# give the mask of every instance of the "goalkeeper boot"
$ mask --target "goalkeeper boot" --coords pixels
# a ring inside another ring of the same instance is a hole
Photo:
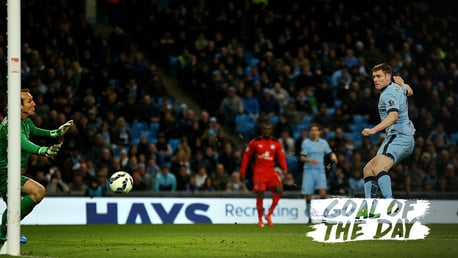
[[[7,227],[3,225],[0,231],[0,243],[4,243],[7,239]],[[28,241],[27,237],[25,237],[21,232],[20,237],[20,243],[22,244],[26,244]]]
[[[28,241],[27,237],[25,237],[21,232],[20,234],[20,243],[22,244],[26,244]]]
[[[0,243],[4,243],[7,239],[6,227],[2,226],[2,229],[0,231]]]
[[[265,218],[267,222],[268,226],[273,227],[273,225],[271,217],[273,215],[269,214],[265,216]]]

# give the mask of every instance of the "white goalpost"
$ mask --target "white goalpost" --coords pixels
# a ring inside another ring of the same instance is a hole
[[[8,81],[7,99],[8,107],[8,188],[7,192],[8,210],[7,209],[8,223],[7,240],[0,250],[0,254],[8,254],[14,256],[20,256],[20,200],[21,196],[20,187],[20,179],[21,171],[20,167],[21,153],[21,144],[20,140],[21,134],[20,108],[21,100],[20,98],[21,86],[21,0],[7,0],[7,35],[8,69],[7,73]]]

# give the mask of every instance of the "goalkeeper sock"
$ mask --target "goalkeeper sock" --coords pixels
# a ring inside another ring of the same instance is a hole
[[[376,178],[374,176],[371,176],[364,178],[364,188],[365,198],[372,198],[373,196],[373,186],[375,183]]]
[[[7,209],[5,209],[2,215],[2,219],[1,228],[0,227],[1,232],[5,237],[6,235],[7,219]]]
[[[280,199],[281,195],[277,193],[274,193],[272,197],[272,203],[268,211],[268,215],[274,214],[273,213],[273,212],[276,207],[277,206]]]
[[[381,171],[377,176],[377,181],[383,196],[385,199],[389,199],[393,198],[392,192],[391,179],[389,175],[386,171]]]
[[[256,205],[258,216],[258,221],[260,221],[261,223],[263,215],[264,211],[263,204],[263,198],[256,198]]]
[[[21,220],[31,212],[36,205],[37,204],[28,194],[21,199]],[[1,232],[1,236],[6,237],[7,225],[7,209],[5,209],[2,215],[1,228],[0,227]]]
[[[25,195],[21,200],[21,220],[31,212],[36,205],[37,204],[29,195]]]

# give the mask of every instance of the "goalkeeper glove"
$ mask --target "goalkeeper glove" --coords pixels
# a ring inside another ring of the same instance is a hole
[[[44,156],[48,157],[49,158],[54,158],[57,154],[61,147],[62,143],[58,143],[60,144],[55,144],[48,147],[44,147],[44,146],[39,148],[38,150],[38,154]]]
[[[58,129],[54,130],[51,131],[51,136],[54,137],[58,137],[64,135],[73,124],[73,120],[70,120],[65,123],[66,124],[61,125]]]

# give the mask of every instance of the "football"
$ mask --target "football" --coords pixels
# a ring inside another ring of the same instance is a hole
[[[115,193],[119,193],[126,194],[128,193],[132,190],[133,186],[133,179],[131,175],[127,172],[123,171],[118,171],[113,174],[110,178],[109,183],[110,189]]]

